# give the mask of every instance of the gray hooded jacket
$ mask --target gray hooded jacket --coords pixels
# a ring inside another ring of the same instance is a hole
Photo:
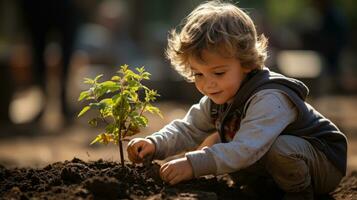
[[[302,137],[326,154],[327,158],[345,175],[346,169],[347,145],[346,138],[333,123],[320,114],[305,101],[308,91],[307,87],[300,81],[272,72],[266,69],[254,71],[248,75],[235,97],[233,103],[224,108],[220,105],[216,105],[206,97],[202,98],[198,104],[193,105],[185,117],[180,120],[175,120],[147,138],[153,141],[156,146],[156,151],[153,159],[163,159],[169,156],[185,151],[192,151],[185,154],[193,166],[194,175],[198,177],[202,175],[230,173],[249,166],[261,158],[268,150],[276,138],[281,134],[287,134]],[[238,129],[232,140],[226,141],[224,128],[231,113],[238,113],[241,120],[237,125]],[[209,134],[218,130],[223,142],[199,150],[193,151]]]

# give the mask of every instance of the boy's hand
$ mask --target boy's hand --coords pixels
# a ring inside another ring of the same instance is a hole
[[[129,160],[133,162],[134,163],[142,163],[144,160],[144,158],[153,154],[154,154],[155,150],[155,145],[152,141],[148,139],[139,138],[135,138],[129,141],[127,148],[128,156]]]
[[[160,169],[160,175],[162,179],[172,185],[176,184],[182,181],[189,180],[193,178],[193,171],[192,167],[190,163],[187,159],[186,157],[182,158],[181,158],[170,161],[162,165]]]

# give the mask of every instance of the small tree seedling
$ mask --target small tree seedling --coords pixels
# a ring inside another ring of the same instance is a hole
[[[80,117],[90,110],[96,110],[98,114],[93,118],[88,121],[89,125],[93,127],[97,127],[99,120],[105,123],[105,131],[97,135],[91,143],[92,144],[99,142],[104,144],[113,143],[119,146],[120,161],[124,168],[123,142],[126,137],[134,135],[140,132],[140,128],[148,126],[148,118],[143,114],[146,112],[156,114],[162,117],[160,110],[151,104],[153,103],[159,95],[156,90],[149,89],[149,88],[142,84],[142,80],[150,80],[150,73],[145,71],[144,67],[136,68],[137,73],[129,69],[128,65],[123,65],[110,80],[107,80],[102,82],[98,81],[102,78],[103,74],[97,76],[93,79],[85,78],[84,83],[90,85],[89,89],[81,92],[78,101],[84,101],[89,103],[84,106],[77,116]]]

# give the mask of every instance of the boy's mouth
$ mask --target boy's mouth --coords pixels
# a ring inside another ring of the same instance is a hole
[[[210,96],[214,96],[218,95],[222,93],[222,91],[218,91],[220,92],[215,92],[209,93]]]

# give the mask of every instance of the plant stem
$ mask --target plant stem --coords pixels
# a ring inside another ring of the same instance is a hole
[[[120,158],[121,164],[124,169],[124,159],[122,140],[122,127],[121,120],[119,120],[118,129],[119,130],[118,135],[118,143]],[[116,123],[118,123],[117,120]]]
[[[119,145],[120,158],[121,164],[124,169],[124,161],[123,150],[123,146],[121,138],[121,130],[119,133],[118,144],[119,144],[118,147]]]

